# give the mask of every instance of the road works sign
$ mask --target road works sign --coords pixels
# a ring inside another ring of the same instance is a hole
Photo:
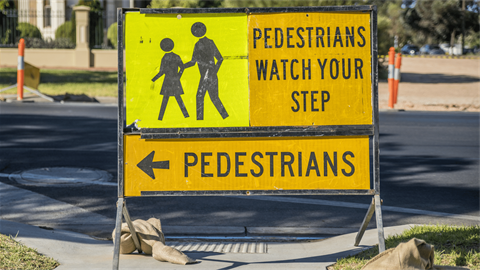
[[[128,12],[125,17],[126,77],[126,119],[128,124],[138,120],[137,127],[146,128],[283,126],[328,125],[372,125],[371,13],[362,11],[334,12],[316,12],[307,10],[303,12],[271,13],[236,13],[230,10],[219,13],[158,13],[151,11]]]
[[[378,90],[376,8],[371,5],[345,7],[255,8],[217,9],[118,9],[119,114],[118,137],[118,196],[114,258],[114,269],[118,269],[122,212],[130,227],[137,249],[141,249],[124,203],[124,198],[136,196],[235,195],[316,195],[320,194],[343,195],[375,195],[356,239],[357,246],[375,210],[381,252],[385,250],[379,185]],[[124,48],[126,79],[124,74]]]
[[[124,196],[139,196],[177,194],[296,194],[310,192],[317,194],[373,194],[378,186],[378,180],[371,181],[370,169],[379,166],[370,153],[375,153],[376,140],[370,152],[369,139],[376,134],[377,101],[376,82],[376,30],[372,6],[355,7],[254,9],[151,9],[129,10],[122,14],[125,24],[119,27],[125,35],[125,57],[126,83],[124,96],[123,85],[119,87],[119,99],[121,123],[129,124],[129,129],[118,131],[121,148],[120,192]],[[119,63],[123,63],[123,54],[119,54]],[[124,74],[118,74],[122,84]]]

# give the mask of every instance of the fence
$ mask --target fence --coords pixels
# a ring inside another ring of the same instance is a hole
[[[90,11],[89,14],[90,36],[90,48],[96,49],[109,48],[113,48],[109,42],[106,34],[108,29],[106,28],[105,21],[106,16],[104,11]]]
[[[71,49],[75,48],[76,44],[75,35],[76,37],[75,15],[68,13],[51,11],[48,7],[41,11],[29,10],[0,10],[0,47],[17,47],[20,38],[24,38],[26,43],[26,48],[64,48]],[[101,11],[90,11],[89,14],[89,47],[93,49],[104,49],[113,48],[106,37],[105,12]]]

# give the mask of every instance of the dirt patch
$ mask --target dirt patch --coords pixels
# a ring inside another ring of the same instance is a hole
[[[447,59],[425,58],[412,58],[402,57],[401,80],[399,87],[398,101],[393,108],[408,110],[445,111],[480,111],[480,61],[477,59]],[[385,80],[379,83],[379,109],[388,109],[388,99],[389,97],[388,84]]]

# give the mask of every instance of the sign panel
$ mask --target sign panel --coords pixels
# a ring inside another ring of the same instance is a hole
[[[361,12],[305,12],[303,13],[285,13],[253,14],[248,16],[249,38],[250,102],[251,126],[338,125],[357,125],[372,124],[370,14]]]
[[[248,62],[247,57],[247,14],[141,14],[137,12],[128,12],[126,16],[125,46],[126,50],[126,120],[128,125],[137,120],[138,127],[158,128],[193,127],[218,127],[249,126]]]
[[[298,126],[313,125],[369,125],[373,124],[372,115],[371,44],[370,12],[316,12],[239,14],[235,13],[180,14],[142,14],[130,11],[126,15],[126,120],[128,125],[136,121],[139,128]]]
[[[215,191],[238,190],[327,190],[370,189],[369,152],[369,136],[349,137],[334,137],[316,138],[312,137],[288,138],[210,139],[193,140],[189,139],[175,140],[144,140],[138,135],[125,135],[124,140],[124,192],[125,196],[140,196],[142,191]]]
[[[29,87],[37,90],[40,82],[40,69],[26,62],[24,62],[24,84]]]

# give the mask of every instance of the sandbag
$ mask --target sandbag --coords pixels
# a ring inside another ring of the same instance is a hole
[[[434,265],[434,246],[428,244],[423,240],[414,238],[405,243],[400,243],[397,247],[389,249],[372,258],[361,270],[425,270],[429,269],[436,270],[444,270],[467,269],[469,268],[446,266],[442,266]]]
[[[157,260],[165,262],[166,261],[173,263],[186,265],[187,264],[196,263],[196,260],[190,258],[179,250],[165,245],[165,240],[164,235],[161,229],[161,224],[159,219],[151,218],[148,220],[136,220],[132,222],[140,242],[142,251],[146,254],[152,255]],[[122,223],[121,229],[120,246],[120,254],[128,254],[134,252],[136,249],[134,242],[127,223]],[[115,242],[115,229],[111,235]]]

